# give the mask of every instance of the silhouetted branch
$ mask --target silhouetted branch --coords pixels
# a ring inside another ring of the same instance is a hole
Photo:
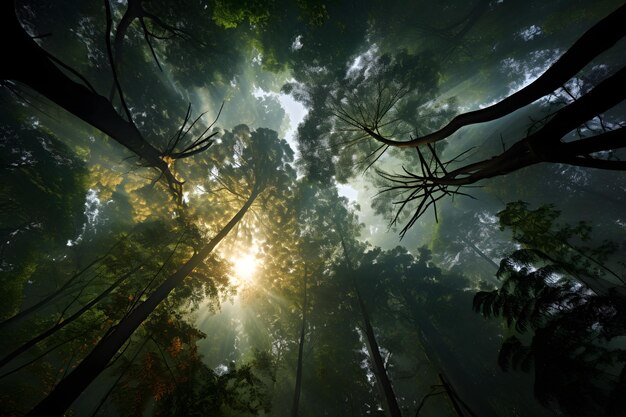
[[[163,71],[160,63],[158,59],[155,51],[150,40],[151,34],[148,30],[145,24],[143,17],[142,16],[139,20],[143,30],[145,40],[148,45],[152,55],[158,67],[161,72]]]
[[[57,58],[53,55],[46,51],[45,50],[46,55],[54,62],[58,65],[65,69],[81,80],[93,93],[97,94],[97,91],[95,89],[84,76],[74,69]]]
[[[444,387],[441,385],[432,385],[431,388],[430,392],[423,397],[418,406],[415,413],[415,417],[418,417],[421,410],[425,404],[426,400],[432,397],[446,393],[446,391],[435,391]]]
[[[561,139],[580,125],[619,104],[626,95],[626,68],[622,68],[599,84],[589,92],[555,113],[541,128],[492,158],[464,165],[450,170],[449,165],[453,162],[458,162],[469,150],[464,151],[447,161],[442,160],[437,153],[436,147],[429,143],[424,147],[416,147],[419,163],[419,173],[412,172],[403,167],[404,174],[393,174],[377,171],[383,178],[392,184],[381,192],[397,191],[404,197],[393,203],[400,205],[391,223],[392,226],[399,221],[401,213],[410,203],[416,203],[416,208],[401,232],[401,236],[432,206],[437,220],[436,204],[444,196],[469,195],[459,190],[485,179],[508,174],[528,166],[543,162],[552,162],[611,170],[626,170],[626,161],[607,159],[591,156],[595,153],[611,151],[626,147],[626,128],[622,127],[591,137],[565,142]]]
[[[112,22],[110,5],[109,0],[104,0],[105,9],[106,13],[106,28],[105,39],[108,59],[110,64],[113,78],[115,84],[119,95],[122,106],[127,116],[129,122],[134,125],[133,119],[129,109],[124,98],[121,86],[118,78],[112,50],[111,45],[111,32]]]
[[[210,140],[219,133],[218,132],[214,132],[207,135],[209,131],[217,122],[225,105],[223,101],[218,112],[218,113],[213,122],[208,125],[201,134],[180,152],[174,152],[174,148],[179,144],[196,124],[206,113],[206,112],[201,113],[192,123],[188,125],[191,111],[191,102],[189,105],[185,117],[181,126],[176,135],[171,138],[166,151],[165,152],[165,156],[173,159],[181,159],[193,156],[204,151],[210,147],[214,141]]]
[[[360,127],[374,139],[386,145],[398,147],[413,147],[446,139],[462,127],[498,119],[515,111],[558,89],[585,67],[592,59],[611,47],[626,34],[626,27],[623,23],[626,19],[626,5],[623,5],[598,23],[584,34],[546,71],[537,79],[525,87],[495,104],[482,109],[461,114],[455,117],[441,129],[426,135],[406,141],[391,139],[381,134],[375,129],[376,124],[355,123],[356,126]],[[354,123],[354,117],[348,117],[344,112],[340,113],[345,121]]]

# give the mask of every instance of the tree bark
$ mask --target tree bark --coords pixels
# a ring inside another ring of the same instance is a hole
[[[243,206],[217,235],[194,255],[177,271],[165,280],[148,298],[117,324],[111,332],[103,338],[76,368],[53,389],[51,393],[30,411],[26,417],[61,417],[88,385],[104,370],[111,359],[133,333],[162,301],[200,264],[243,217],[261,191],[257,183]]]
[[[421,344],[428,358],[440,372],[444,372],[450,375],[457,380],[461,380],[465,387],[468,383],[475,386],[477,378],[467,375],[462,365],[456,357],[450,350],[438,331],[421,309],[410,292],[406,290],[402,290],[401,295],[414,323],[419,329],[418,336]],[[480,410],[480,414],[484,417],[499,417],[490,404],[482,399],[480,395],[473,395],[471,398],[475,406]]]
[[[181,185],[162,158],[162,152],[147,142],[134,124],[122,118],[107,99],[89,88],[72,80],[55,65],[49,54],[40,47],[24,30],[18,20],[13,2],[6,0],[0,3],[0,37],[6,42],[11,42],[11,48],[6,47],[6,51],[17,51],[17,53],[6,56],[0,68],[0,79],[15,80],[28,86],[59,106],[101,131],[132,152],[149,166],[158,169],[166,179],[171,190]]]
[[[141,268],[138,267],[123,275],[114,282],[105,290],[92,300],[86,304],[68,318],[59,322],[54,326],[31,339],[17,348],[0,360],[0,368],[4,366],[12,360],[32,347],[76,320],[86,312],[107,296],[127,278],[133,273]]]
[[[429,134],[407,141],[399,141],[386,138],[370,128],[362,129],[376,140],[389,146],[402,147],[411,147],[436,142],[447,138],[461,128],[466,126],[495,120],[511,113],[558,89],[579,72],[593,59],[616,44],[620,39],[626,35],[626,27],[623,23],[626,19],[626,3],[603,19],[586,32],[547,70],[538,78],[527,86],[497,103],[479,110],[461,114],[452,119],[449,123],[439,130]]]
[[[370,356],[373,362],[376,379],[381,387],[385,398],[387,411],[391,417],[402,417],[401,413],[393,387],[387,373],[384,363],[375,335],[370,319],[369,315],[355,280],[354,284],[359,306],[363,319]]]
[[[387,373],[382,356],[380,351],[366,306],[361,296],[356,279],[353,275],[352,280],[359,307],[363,320],[369,354],[373,364],[375,377],[382,392],[385,400],[386,409],[390,417],[402,417],[401,413],[393,387]],[[342,232],[338,224],[336,224],[348,269],[352,272],[352,264]]]
[[[301,393],[303,360],[303,351],[306,331],[307,309],[308,300],[307,299],[307,267],[305,263],[304,278],[304,292],[303,296],[302,319],[301,329],[299,342],[297,367],[296,374],[296,379],[293,402],[292,404],[291,417],[297,417],[298,415],[299,402]]]

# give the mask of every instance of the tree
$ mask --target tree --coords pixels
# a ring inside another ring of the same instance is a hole
[[[3,183],[0,193],[0,262],[3,274],[0,280],[3,290],[0,314],[4,320],[21,308],[24,286],[39,263],[39,253],[51,253],[75,236],[84,216],[84,200],[87,170],[83,162],[49,130],[39,131],[36,122],[19,124],[14,119],[23,117],[18,112],[6,111],[1,114],[0,167]],[[44,207],[42,201],[48,202]]]
[[[106,12],[106,42],[113,76],[125,113],[126,119],[117,112],[110,101],[97,93],[93,86],[80,74],[41,48],[23,28],[19,22],[13,2],[6,1],[2,6],[2,39],[11,39],[15,44],[15,50],[20,50],[20,55],[11,58],[1,67],[0,79],[17,81],[26,85],[74,115],[103,132],[128,149],[150,167],[157,169],[165,180],[170,190],[179,201],[182,197],[182,182],[176,178],[170,168],[171,161],[191,156],[207,149],[212,143],[211,138],[213,134],[205,136],[213,124],[180,151],[173,150],[198,120],[198,118],[188,127],[189,111],[178,133],[174,135],[174,144],[165,150],[157,149],[145,139],[133,121],[133,117],[124,99],[117,75],[110,46],[111,14],[109,3],[105,0]],[[60,69],[62,68],[80,79],[80,83],[73,80]]]
[[[297,417],[302,386],[303,356],[304,345],[307,325],[307,311],[308,307],[307,288],[307,269],[305,263],[305,267],[303,279],[303,290],[302,313],[302,321],[298,346],[298,358],[296,372],[296,381],[294,389],[294,395],[291,414],[292,417]]]
[[[555,386],[538,386],[554,412],[619,413],[623,353],[621,260],[610,256],[622,247],[602,242],[603,238],[621,242],[625,223],[620,204],[624,178],[576,165],[538,164],[485,181],[437,188],[425,204],[437,202],[436,223],[413,217],[423,198],[408,179],[441,175],[443,168],[459,182],[494,168],[488,158],[504,153],[503,170],[524,165],[515,142],[535,138],[539,148],[581,120],[581,125],[555,139],[570,149],[617,141],[624,122],[619,108],[599,97],[603,90],[616,102],[623,96],[615,78],[623,64],[620,27],[613,17],[582,33],[619,5],[616,0],[441,1],[209,0],[61,1],[17,0],[0,5],[3,41],[22,48],[20,57],[10,50],[0,68],[0,173],[0,356],[8,359],[0,371],[0,415],[22,415],[43,399],[30,415],[149,415],[397,416],[543,416],[551,413],[532,398],[532,375],[502,371],[494,358],[516,323],[529,329],[506,343],[503,365],[524,367],[530,356],[545,364],[535,375]],[[513,327],[500,320],[483,320],[468,307],[477,288],[492,293],[494,261],[516,250],[502,276],[508,286],[491,295]],[[501,214],[501,232],[494,214],[521,195],[533,203],[556,200],[568,222],[573,211],[587,212],[602,237],[592,237],[587,224],[560,224],[553,209],[512,203]],[[437,132],[459,113],[462,122],[450,137],[418,145],[402,143]],[[383,228],[387,220],[416,226],[401,248]],[[621,163],[622,150],[605,148],[582,161]],[[471,190],[474,200],[444,198],[485,183],[484,192]],[[393,188],[373,197],[371,208],[360,209],[375,188]],[[491,123],[466,123],[467,113],[490,119]],[[533,328],[524,310],[546,319]],[[341,198],[352,190],[335,185],[349,181],[359,196]],[[603,26],[613,39],[595,35]],[[296,129],[298,149],[289,149]],[[603,105],[611,108],[593,119]]]
[[[276,183],[275,171],[277,165],[284,164],[281,145],[277,142],[271,143],[272,136],[261,133],[251,135],[253,140],[243,157],[248,157],[248,173],[253,175],[250,193],[244,204],[223,228],[208,242],[202,247],[183,265],[156,288],[147,299],[139,304],[115,326],[115,328],[102,338],[96,346],[68,376],[62,380],[48,396],[29,412],[30,416],[43,415],[61,415],[72,403],[91,381],[96,378],[126,341],[160,303],[199,265],[206,259],[213,250],[241,220],[257,198],[265,189],[270,188]],[[278,138],[274,135],[274,142]]]
[[[622,398],[625,377],[624,350],[611,342],[626,333],[623,325],[626,308],[623,287],[608,287],[598,274],[614,273],[592,256],[598,256],[604,261],[615,246],[606,243],[598,248],[579,249],[568,242],[576,234],[589,241],[590,228],[582,222],[575,226],[562,226],[554,231],[553,223],[559,213],[549,206],[529,211],[524,203],[512,203],[499,214],[502,226],[513,229],[513,238],[524,246],[502,260],[497,275],[503,281],[499,290],[477,292],[474,298],[474,309],[485,317],[502,316],[508,325],[521,335],[532,333],[529,337],[510,336],[502,343],[498,361],[503,370],[507,370],[511,365],[526,372],[534,371],[535,382],[534,393],[541,403],[547,405],[554,400],[568,414],[573,416],[596,415],[621,415],[624,406]]]
[[[309,256],[321,255],[318,259],[323,261],[318,270],[311,275],[310,298],[313,305],[308,318],[312,329],[309,344],[313,358],[309,360],[309,371],[305,376],[308,397],[307,406],[302,410],[314,415],[325,414],[360,415],[365,413],[384,415],[388,400],[379,381],[388,375],[374,377],[375,373],[380,371],[373,362],[374,355],[381,356],[372,325],[367,329],[364,323],[364,313],[369,320],[368,311],[363,311],[356,297],[355,280],[360,280],[361,274],[355,261],[351,264],[354,269],[348,269],[345,249],[341,242],[342,235],[351,258],[361,260],[362,245],[356,239],[362,226],[358,224],[353,208],[348,208],[346,199],[338,197],[336,189],[311,183],[311,199],[316,202],[312,207],[313,214],[310,227],[305,229],[316,234],[321,245],[312,245],[313,252]]]
[[[607,294],[611,288],[619,288],[625,284],[623,277],[607,265],[611,256],[619,247],[616,243],[609,240],[604,240],[595,246],[592,240],[591,226],[588,222],[580,221],[573,226],[555,222],[561,213],[551,205],[545,205],[533,210],[529,209],[527,203],[520,201],[507,204],[506,208],[498,213],[501,230],[509,229],[513,234],[513,239],[528,249],[535,251],[536,255],[563,268],[571,275],[599,294]]]
[[[423,378],[441,379],[440,375],[447,375],[442,379],[448,381],[448,388],[453,383],[459,389],[452,394],[446,389],[453,404],[459,403],[461,408],[472,415],[498,416],[490,401],[477,395],[476,374],[468,372],[469,356],[459,357],[454,351],[454,342],[446,341],[445,331],[456,328],[454,323],[446,322],[441,310],[456,310],[463,299],[463,286],[469,284],[464,277],[447,274],[432,263],[431,254],[426,248],[420,248],[418,254],[414,256],[401,246],[388,251],[383,251],[377,248],[367,254],[367,268],[361,272],[365,298],[375,305],[377,317],[384,322],[380,326],[388,330],[397,326],[399,334],[416,333],[414,337],[406,336],[409,342],[403,343],[391,340],[396,354],[408,349],[407,355],[417,358],[416,342],[434,372],[431,376],[422,374]],[[440,388],[446,388],[446,383],[428,385],[428,381],[417,379],[410,387],[413,397],[416,386],[428,391],[424,398],[441,394]],[[424,404],[415,404],[418,414]],[[460,320],[459,311],[452,315]],[[471,323],[464,321],[464,326],[471,327]],[[465,396],[465,400],[456,401]]]
[[[374,372],[385,402],[385,408],[390,417],[401,417],[400,407],[390,379],[388,375],[384,360],[382,356],[379,344],[376,337],[369,312],[361,293],[357,276],[357,267],[363,267],[368,264],[355,264],[352,253],[351,247],[358,247],[357,243],[352,241],[355,236],[346,236],[343,228],[343,224],[347,224],[353,230],[355,229],[354,225],[350,225],[351,217],[350,212],[340,206],[335,208],[335,212],[333,216],[335,231],[338,236],[344,260],[344,274],[346,274],[351,282],[356,300],[357,308],[362,318],[362,330],[365,335],[367,345]],[[352,238],[350,242],[346,240]]]
[[[259,376],[266,371],[260,363],[254,360],[239,366],[232,364],[224,372],[217,372],[204,364],[196,342],[207,336],[177,315],[169,314],[171,306],[166,309],[160,309],[151,316],[144,327],[146,335],[133,356],[122,361],[119,365],[121,369],[119,378],[107,393],[103,400],[110,396],[121,417],[142,414],[154,401],[154,414],[158,416],[217,415],[228,415],[230,409],[245,414],[256,414],[267,407],[266,395],[267,391]]]
[[[422,134],[416,129],[409,140],[401,141],[389,138],[386,134],[397,135],[389,126],[397,126],[396,109],[402,97],[400,91],[387,98],[385,90],[379,90],[376,107],[367,111],[359,108],[361,103],[350,102],[351,96],[340,96],[334,110],[336,117],[358,132],[355,140],[367,135],[379,143],[381,147],[416,148],[420,164],[399,174],[379,172],[390,184],[386,190],[403,194],[399,212],[409,203],[417,203],[412,215],[401,232],[402,236],[431,205],[436,209],[436,202],[444,197],[464,193],[458,190],[482,180],[506,174],[542,162],[558,163],[611,170],[626,170],[625,162],[594,156],[624,147],[624,132],[619,118],[604,123],[601,116],[619,104],[623,99],[626,71],[622,68],[592,88],[588,87],[586,93],[558,110],[540,127],[528,132],[527,136],[499,154],[489,159],[454,167],[467,150],[450,159],[441,158],[440,151],[433,144],[448,138],[459,129],[474,124],[497,120],[561,88],[593,59],[613,46],[625,33],[620,23],[626,15],[626,7],[622,6],[591,28],[541,76],[527,86],[497,103],[480,110],[458,115],[442,128],[431,133]],[[601,117],[598,129],[589,128],[575,141],[567,135],[595,117]]]

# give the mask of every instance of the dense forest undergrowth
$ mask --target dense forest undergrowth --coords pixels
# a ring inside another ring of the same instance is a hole
[[[121,0],[85,1],[4,0],[0,5],[0,34],[5,48],[0,70],[0,416],[361,416],[414,417],[626,416],[626,137],[624,127],[626,5],[614,0],[330,1]]]

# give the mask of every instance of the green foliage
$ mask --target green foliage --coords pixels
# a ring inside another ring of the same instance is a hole
[[[525,246],[501,261],[497,276],[503,282],[499,290],[478,292],[473,299],[474,310],[486,317],[501,316],[518,334],[530,333],[524,340],[512,335],[502,343],[498,360],[502,369],[516,368],[529,373],[532,363],[535,376],[535,395],[545,406],[554,401],[571,416],[604,415],[620,415],[618,411],[623,405],[618,398],[623,384],[626,354],[619,341],[626,335],[626,298],[622,287],[606,289],[593,281],[594,286],[585,284],[605,267],[589,255],[596,254],[604,260],[614,245],[604,242],[600,248],[581,250],[568,243],[575,236],[584,241],[591,241],[591,227],[582,221],[575,226],[554,226],[559,213],[548,205],[531,211],[524,202],[510,203],[505,210],[499,214],[502,227],[512,228],[514,239]]]
[[[59,291],[57,296],[0,334],[3,354],[66,319],[114,285],[108,296],[0,371],[0,415],[22,415],[83,359],[97,343],[220,230],[250,195],[263,191],[217,252],[195,268],[145,320],[70,414],[90,415],[93,398],[105,393],[100,415],[205,416],[288,415],[299,348],[303,346],[301,416],[384,415],[372,375],[354,283],[368,310],[404,413],[412,415],[419,397],[445,372],[482,417],[536,414],[524,397],[522,380],[501,377],[489,359],[500,327],[483,321],[466,309],[474,283],[465,262],[451,257],[457,272],[444,271],[440,256],[416,245],[385,250],[365,241],[377,226],[370,214],[337,194],[335,182],[347,182],[366,171],[365,181],[371,181],[375,165],[423,169],[415,151],[386,150],[355,131],[355,122],[391,137],[411,137],[435,130],[461,110],[502,97],[549,55],[541,51],[561,51],[576,34],[618,3],[614,0],[541,2],[461,1],[211,0],[112,1],[114,38],[120,33],[122,46],[115,45],[117,75],[137,128],[159,150],[167,149],[179,131],[182,149],[207,128],[224,102],[210,150],[175,163],[166,158],[177,178],[184,179],[185,204],[175,204],[151,182],[154,174],[118,152],[98,133],[11,80],[2,81],[0,124],[0,317],[7,318]],[[520,201],[500,212],[500,223],[521,247],[502,261],[498,273],[503,288],[476,294],[473,308],[487,317],[503,317],[509,328],[498,359],[501,369],[535,370],[537,396],[544,402],[556,401],[572,415],[620,415],[626,384],[623,289],[612,258],[622,247],[595,239],[589,223],[559,224],[559,213],[550,205],[533,210]],[[104,38],[104,8],[101,2],[17,0],[21,22],[44,49],[84,75],[104,101],[111,96],[112,80]],[[489,240],[488,257],[504,249],[478,219],[479,207],[453,202],[438,235],[437,250],[451,240],[465,251],[470,243]],[[308,113],[297,129],[298,157],[282,137],[289,108],[281,109],[282,91],[306,106]],[[255,248],[259,262],[255,276],[235,298],[231,260]],[[437,145],[436,152],[452,152],[456,143],[481,142],[481,151],[509,145],[478,130],[468,135],[461,131],[449,145]],[[373,198],[374,212],[390,218],[389,206],[402,192],[394,190]],[[144,8],[123,34],[122,18],[134,3]],[[525,130],[530,112],[511,121],[511,134]],[[443,401],[434,403],[424,416],[450,414]],[[192,120],[206,110],[212,118],[185,125],[186,107]],[[517,194],[527,178],[499,185]],[[538,27],[536,38],[526,41],[520,34],[531,25]],[[537,178],[533,193],[550,189]],[[70,68],[62,68],[75,81],[85,84]],[[584,26],[562,24],[563,15]],[[621,218],[619,195],[613,218]],[[617,178],[605,181],[621,192]],[[111,104],[122,114],[118,95]]]
[[[85,165],[55,135],[39,125],[38,119],[25,120],[20,124],[10,118],[11,113],[2,113],[0,124],[0,173],[2,180],[0,192],[0,267],[2,272],[0,280],[3,290],[0,299],[0,318],[14,312],[21,303],[24,286],[36,270],[42,253],[53,253],[78,234],[84,221],[84,209],[86,190],[85,184],[87,171]]]
[[[169,318],[158,326],[151,317],[151,331],[164,331],[168,333],[150,333],[146,336],[149,340],[142,349],[141,355],[133,362],[120,364],[123,374],[121,382],[115,386],[114,400],[120,414],[129,416],[141,414],[154,401],[154,416],[204,416],[209,415],[228,416],[234,411],[236,415],[253,415],[269,410],[267,388],[261,379],[265,369],[256,367],[256,362],[235,367],[234,363],[227,369],[219,373],[206,366],[197,351],[195,344],[199,337],[206,337],[186,323],[180,328],[180,320]],[[171,334],[172,327],[178,327],[181,332],[176,335]]]
[[[274,6],[275,0],[255,1],[244,0],[239,2],[227,1],[214,1],[212,16],[213,21],[220,26],[229,29],[235,28],[244,22],[254,26],[264,26],[270,18]]]
[[[619,249],[619,245],[612,241],[604,240],[599,243],[592,240],[591,235],[591,226],[588,222],[580,221],[573,226],[555,223],[560,212],[550,205],[545,205],[531,211],[526,203],[520,201],[507,204],[506,209],[498,213],[501,230],[508,229],[513,233],[513,239],[526,247],[540,252],[549,260],[562,266],[566,271],[595,289],[595,280],[603,279],[614,285],[620,285],[624,283],[621,276],[607,266],[609,257]]]

